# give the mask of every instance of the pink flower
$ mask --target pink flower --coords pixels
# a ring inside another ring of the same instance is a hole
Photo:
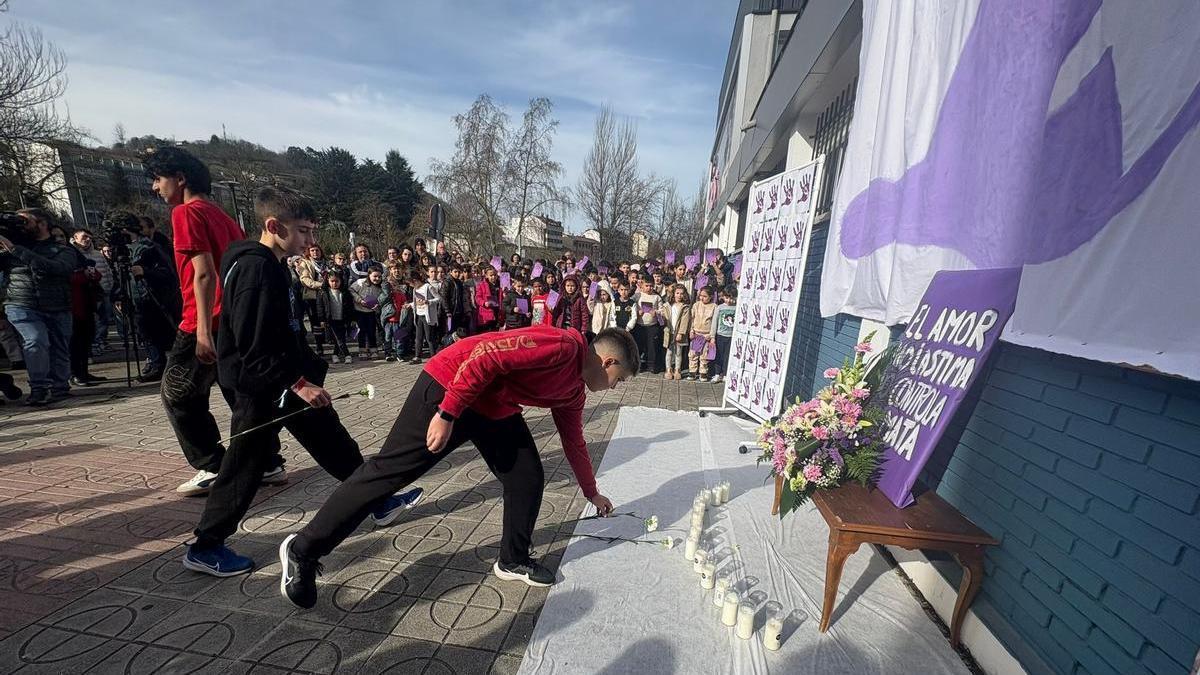
[[[811,481],[819,480],[822,476],[822,471],[820,466],[815,464],[809,464],[804,467],[803,472],[804,477],[808,480]]]
[[[833,379],[837,377],[840,373],[840,369],[836,368],[829,368],[824,371],[823,376],[826,378]]]
[[[860,354],[865,353],[871,352],[873,348],[870,342],[864,342],[856,345],[855,348],[855,352]]]
[[[829,437],[829,433],[827,429],[819,426],[815,426],[812,430],[812,435],[815,439],[820,440],[825,440]]]
[[[862,399],[866,398],[869,394],[868,390],[864,388],[856,388],[851,391],[851,396],[858,399]]]
[[[846,399],[842,399],[835,402],[834,406],[836,411],[843,416],[856,418],[862,414],[862,407],[859,403]]]

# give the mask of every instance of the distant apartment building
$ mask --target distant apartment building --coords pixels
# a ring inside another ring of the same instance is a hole
[[[583,256],[587,256],[593,260],[599,260],[600,254],[600,242],[599,233],[594,229],[589,229],[578,235],[571,235],[567,234],[563,235],[563,251],[573,251],[577,259]]]
[[[527,248],[557,250],[562,250],[564,243],[563,237],[564,233],[562,222],[544,215],[526,217],[523,222],[518,216],[513,218],[504,226],[504,239],[521,250]]]

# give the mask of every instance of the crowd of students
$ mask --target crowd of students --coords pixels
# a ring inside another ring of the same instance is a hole
[[[594,262],[567,252],[554,261],[525,259],[520,256],[467,259],[462,253],[449,253],[441,242],[431,251],[419,237],[411,246],[389,247],[383,260],[375,260],[368,245],[354,246],[349,259],[341,251],[327,258],[319,245],[290,260],[296,297],[301,298],[318,353],[336,363],[350,363],[354,358],[418,364],[462,337],[543,324],[577,331],[589,339],[608,326],[632,332],[641,349],[644,370],[672,379],[722,381],[732,336],[737,289],[733,265],[718,252],[705,258],[687,255],[687,262],[652,260]]]

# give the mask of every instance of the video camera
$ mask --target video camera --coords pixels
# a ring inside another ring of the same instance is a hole
[[[120,265],[127,265],[130,261],[130,255],[129,244],[131,240],[127,231],[140,231],[140,222],[136,215],[125,211],[115,211],[107,213],[102,222],[103,236],[111,250],[113,261]]]
[[[23,216],[15,212],[4,211],[0,213],[0,235],[10,240],[15,244],[26,244],[30,243],[30,239],[25,229],[27,221]]]

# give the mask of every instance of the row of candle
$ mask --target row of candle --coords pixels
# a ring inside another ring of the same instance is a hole
[[[750,639],[754,632],[755,607],[750,603],[740,601],[738,594],[731,586],[731,578],[724,574],[716,575],[716,566],[708,549],[700,546],[705,513],[708,505],[720,505],[728,502],[730,497],[730,485],[727,480],[710,489],[702,489],[697,495],[693,504],[691,527],[684,549],[685,559],[692,561],[694,572],[700,575],[701,589],[714,590],[712,603],[721,609],[720,619],[724,626],[734,627],[736,636],[741,639]],[[780,649],[783,620],[778,611],[769,610],[762,640],[766,649],[774,651]]]

